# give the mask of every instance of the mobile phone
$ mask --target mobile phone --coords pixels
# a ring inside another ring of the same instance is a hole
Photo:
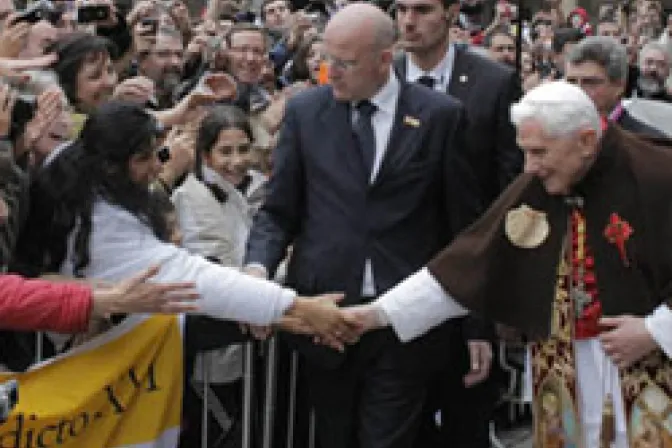
[[[9,417],[10,414],[18,402],[19,386],[18,382],[15,380],[10,380],[0,385],[0,424],[5,423]]]
[[[47,1],[42,1],[35,3],[25,10],[19,13],[13,23],[26,22],[30,24],[34,24],[42,20],[50,21],[50,23],[55,24],[59,21],[62,15],[62,12],[55,9],[52,3]]]
[[[34,24],[42,20],[41,15],[39,10],[27,10],[17,15],[19,16],[15,19],[15,23],[22,22],[26,22],[30,24]]]
[[[78,7],[77,12],[77,21],[82,24],[108,20],[111,15],[111,11],[109,5],[83,5]]]

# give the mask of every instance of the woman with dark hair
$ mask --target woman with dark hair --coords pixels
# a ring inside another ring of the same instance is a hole
[[[64,36],[53,44],[49,51],[57,54],[58,58],[53,68],[57,75],[60,84],[70,103],[78,112],[88,114],[111,97],[117,82],[117,74],[113,65],[111,56],[115,50],[114,45],[108,39],[86,33],[72,33]]]
[[[105,280],[118,280],[154,265],[161,265],[155,281],[193,281],[200,296],[199,311],[209,316],[261,325],[277,322],[285,315],[300,315],[300,322],[316,326],[316,331],[333,337],[332,330],[351,335],[350,329],[333,310],[327,299],[315,301],[296,298],[294,292],[272,283],[246,276],[233,269],[217,265],[163,240],[168,233],[164,212],[153,199],[148,187],[162,167],[157,154],[162,129],[156,120],[139,106],[112,101],[104,104],[91,115],[84,126],[79,139],[40,173],[36,180],[32,196],[35,201],[24,238],[34,249],[22,251],[27,260],[38,264],[37,270],[41,272],[57,272],[78,277],[93,277]]]
[[[294,55],[291,65],[286,76],[288,81],[292,82],[303,81],[307,81],[314,85],[319,83],[320,66],[325,57],[323,39],[321,35],[311,35],[308,39],[304,40]]]

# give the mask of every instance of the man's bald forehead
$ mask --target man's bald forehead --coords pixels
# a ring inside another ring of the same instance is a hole
[[[377,7],[367,3],[354,3],[348,5],[332,17],[327,26],[325,35],[336,33],[353,34],[351,33],[366,31],[372,33],[372,43],[384,48],[392,46],[395,40],[395,27],[394,23],[390,17]]]

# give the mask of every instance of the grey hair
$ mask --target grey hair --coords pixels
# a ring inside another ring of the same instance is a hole
[[[518,103],[514,103],[511,107],[511,120],[516,127],[529,120],[539,123],[546,134],[553,138],[562,138],[571,137],[579,131],[586,129],[594,130],[599,138],[602,134],[601,118],[594,104],[581,88],[562,81],[555,81],[542,84],[528,92]]]
[[[613,82],[618,81],[626,81],[628,74],[628,62],[627,51],[625,47],[612,37],[594,36],[583,38],[570,52],[566,61],[574,65],[588,62],[592,62],[598,65],[604,69],[609,80]]]
[[[663,55],[667,64],[671,63],[670,62],[670,55],[669,50],[667,46],[659,42],[651,41],[643,46],[639,53],[639,64],[643,63],[642,62],[643,56],[647,52],[652,50],[661,52]]]

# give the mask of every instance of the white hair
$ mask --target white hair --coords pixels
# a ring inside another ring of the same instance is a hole
[[[517,128],[525,121],[534,121],[541,125],[545,133],[550,137],[568,137],[581,130],[588,129],[594,130],[599,138],[602,133],[602,128],[599,114],[593,102],[581,88],[563,81],[555,81],[542,84],[526,93],[521,100],[511,106],[511,120]]]

